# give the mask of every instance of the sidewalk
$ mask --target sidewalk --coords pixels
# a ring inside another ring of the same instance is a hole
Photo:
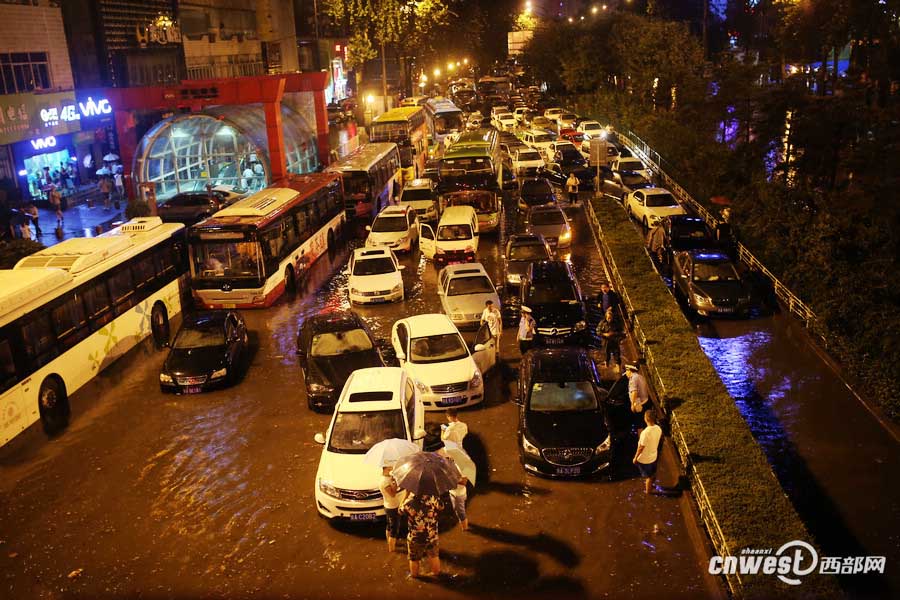
[[[106,211],[100,202],[90,209],[85,202],[69,208],[63,213],[62,238],[57,237],[55,230],[57,222],[55,211],[38,207],[40,225],[42,230],[42,235],[38,236],[34,234],[35,228],[31,226],[33,239],[40,242],[46,246],[51,246],[65,239],[76,237],[93,237],[112,228],[114,223],[124,220],[124,202],[123,209],[117,210],[113,208]]]

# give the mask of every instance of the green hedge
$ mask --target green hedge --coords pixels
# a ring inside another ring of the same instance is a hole
[[[736,555],[744,548],[777,548],[792,540],[814,541],[782,489],[749,428],[703,350],[679,306],[655,270],[644,248],[644,241],[616,201],[604,198],[591,201],[599,224],[604,254],[620,277],[621,292],[635,315],[636,337],[641,340],[654,379],[658,378],[660,396],[671,417],[673,437],[686,455],[681,457],[688,465],[698,502],[704,504],[698,481],[706,493],[709,509],[720,528],[729,551]],[[743,596],[766,598],[776,595],[838,596],[836,582],[830,577],[808,575],[800,586],[794,587],[782,583],[774,576],[761,575],[742,578]],[[711,538],[719,537],[711,530]]]

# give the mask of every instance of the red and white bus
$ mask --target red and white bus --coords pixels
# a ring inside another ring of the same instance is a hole
[[[333,250],[346,222],[341,177],[338,173],[316,173],[302,176],[294,175],[273,186],[239,201],[189,229],[189,243],[193,298],[197,304],[205,308],[256,308],[269,306],[285,291],[293,293],[309,268],[324,252]]]

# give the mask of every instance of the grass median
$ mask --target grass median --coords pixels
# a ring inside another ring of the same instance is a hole
[[[662,402],[672,416],[673,436],[683,439],[680,450],[695,486],[695,493],[703,511],[708,510],[720,529],[728,551],[736,556],[745,548],[778,548],[792,539],[815,543],[784,492],[744,419],[697,340],[696,334],[685,318],[680,307],[654,269],[644,247],[644,241],[617,202],[608,198],[591,200],[598,221],[603,252],[621,278],[621,290],[636,318],[637,339],[644,339],[643,350],[663,390],[658,390]],[[773,574],[741,577],[742,594],[747,597],[769,598],[775,595],[828,597],[840,595],[833,578],[819,575],[807,575],[799,587],[781,583]],[[697,494],[701,485],[709,504]],[[719,534],[710,531],[714,541]]]

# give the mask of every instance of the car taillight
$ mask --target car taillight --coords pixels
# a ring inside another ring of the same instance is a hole
[[[472,246],[467,246],[465,249],[466,252],[474,252],[475,250],[476,249]]]

